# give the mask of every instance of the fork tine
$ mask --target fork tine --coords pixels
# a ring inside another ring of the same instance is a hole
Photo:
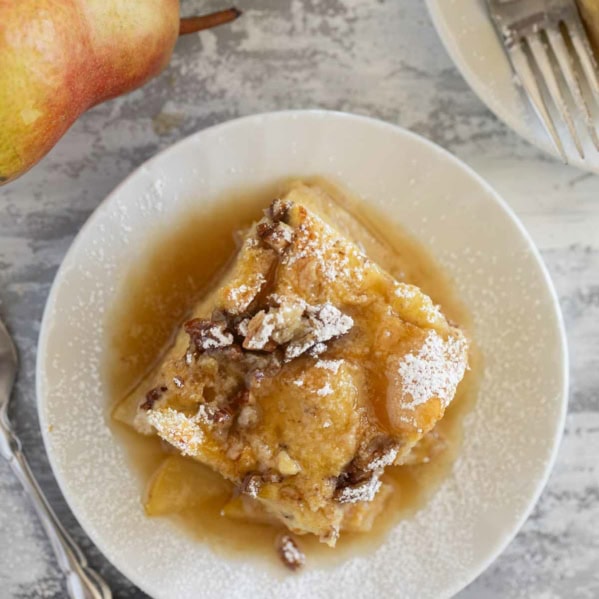
[[[547,34],[549,42],[560,67],[570,93],[576,107],[584,116],[589,134],[594,145],[599,151],[599,139],[596,128],[593,123],[593,118],[588,104],[584,96],[580,82],[578,73],[575,68],[572,56],[566,44],[563,36],[561,32],[554,30],[549,30]]]
[[[559,113],[562,119],[567,125],[576,147],[581,158],[584,159],[584,152],[581,142],[559,83],[553,65],[552,65],[545,45],[539,35],[530,35],[526,40],[533,56],[544,80],[550,96],[555,107]]]
[[[596,102],[599,106],[599,79],[597,73],[597,63],[587,35],[577,14],[573,18],[569,19],[566,25],[568,32],[594,96]]]
[[[524,51],[521,44],[515,44],[509,48],[510,57],[514,68],[523,86],[534,109],[545,128],[556,149],[566,163],[569,162],[562,143],[540,89],[535,75],[530,66],[529,60]]]

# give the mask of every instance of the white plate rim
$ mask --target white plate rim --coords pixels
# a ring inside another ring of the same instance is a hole
[[[480,78],[460,56],[459,46],[456,42],[451,28],[443,17],[439,7],[440,0],[425,0],[431,20],[447,53],[469,86],[480,100],[484,104],[503,122],[511,129],[533,146],[545,152],[563,164],[562,159],[544,131],[540,122],[534,124],[519,116],[516,112],[510,110],[492,94],[488,93]],[[595,173],[599,168],[580,158],[575,152],[568,156],[568,163],[582,170]],[[523,96],[521,96],[522,105],[532,118],[537,118]],[[507,55],[504,60],[509,63]]]
[[[543,276],[543,280],[552,300],[552,306],[559,334],[561,366],[560,378],[562,383],[560,412],[555,431],[551,453],[545,462],[543,474],[539,479],[537,485],[519,519],[497,542],[495,550],[465,577],[456,582],[455,586],[448,590],[447,597],[453,596],[473,581],[493,563],[514,538],[532,511],[547,483],[558,453],[565,426],[568,403],[569,375],[569,360],[566,331],[556,291],[540,253],[530,235],[508,203],[479,175],[472,168],[445,149],[424,137],[400,126],[367,116],[323,109],[283,110],[254,114],[226,121],[198,131],[162,150],[136,168],[103,199],[90,215],[73,240],[56,273],[44,308],[38,340],[35,372],[36,405],[44,447],[55,479],[66,502],[78,523],[102,554],[115,568],[151,597],[153,592],[135,573],[110,559],[103,540],[97,535],[88,533],[80,513],[75,509],[59,472],[44,408],[47,400],[43,392],[43,357],[51,323],[51,310],[62,279],[93,221],[110,207],[113,200],[118,194],[141,169],[149,167],[174,148],[190,143],[198,136],[206,132],[222,132],[243,123],[274,118],[298,119],[305,115],[363,121],[371,125],[391,130],[424,145],[432,152],[440,154],[454,166],[462,170],[488,193],[489,197],[501,208],[521,234]]]

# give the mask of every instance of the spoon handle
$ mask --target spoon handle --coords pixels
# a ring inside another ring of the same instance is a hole
[[[3,437],[2,451],[15,474],[22,484],[30,498],[50,541],[58,562],[59,566],[65,577],[68,594],[71,599],[112,599],[112,594],[110,589],[101,576],[89,566],[83,553],[59,521],[35,479],[23,452],[21,448],[21,443],[10,428],[0,425],[0,436]]]

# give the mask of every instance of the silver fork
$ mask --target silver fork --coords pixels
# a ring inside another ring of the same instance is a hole
[[[112,593],[107,585],[97,572],[90,568],[83,553],[64,528],[56,516],[36,481],[21,448],[21,444],[14,432],[8,417],[8,407],[18,364],[16,349],[9,334],[0,319],[0,453],[9,463],[13,471],[28,494],[50,541],[61,570],[65,576],[67,589],[71,599],[111,599]]]
[[[558,152],[567,163],[568,157],[552,111],[565,123],[581,159],[585,158],[583,144],[575,123],[582,120],[595,148],[599,151],[599,143],[591,103],[595,102],[595,108],[599,107],[599,80],[596,60],[574,0],[488,0],[491,16],[502,38],[514,69],[535,111]],[[574,107],[574,117],[569,107]]]

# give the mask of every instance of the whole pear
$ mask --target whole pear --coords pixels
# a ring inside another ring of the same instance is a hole
[[[94,105],[137,88],[159,73],[168,64],[180,30],[179,0],[0,0],[0,184],[10,181],[29,169],[47,153],[80,115]],[[197,17],[185,31],[197,30],[224,20],[208,23]],[[228,20],[240,14],[235,10]]]

